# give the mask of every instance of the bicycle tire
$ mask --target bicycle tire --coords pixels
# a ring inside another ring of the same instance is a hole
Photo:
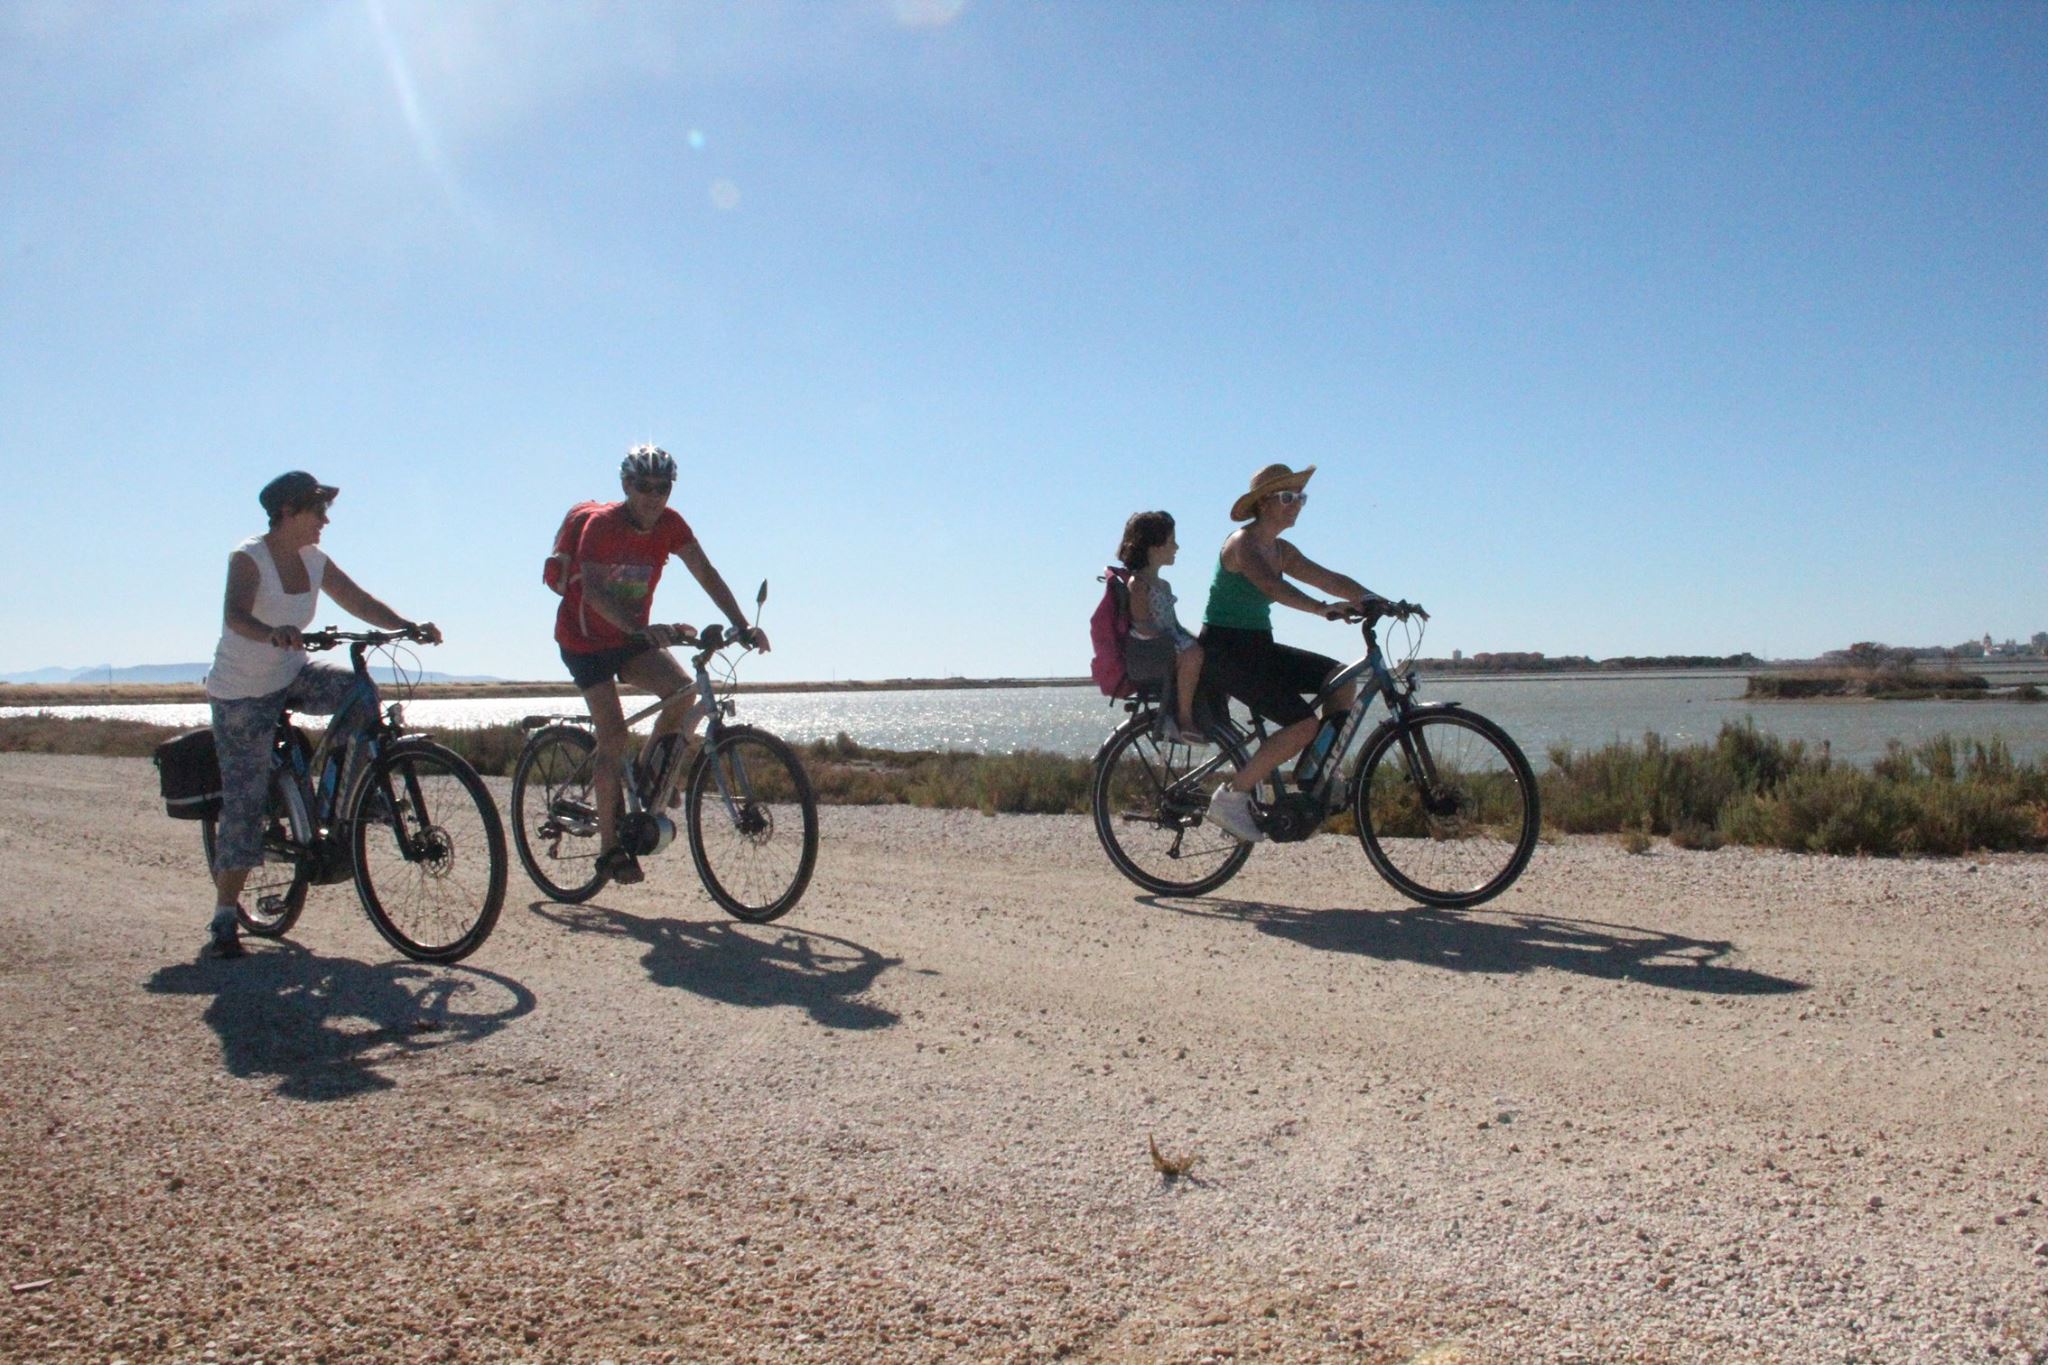
[[[474,768],[453,751],[426,739],[407,739],[388,746],[357,786],[351,806],[351,847],[357,891],[374,926],[401,954],[416,960],[448,964],[465,958],[484,942],[497,922],[505,894],[508,865],[503,828],[491,797]]]
[[[1158,719],[1153,712],[1141,712],[1111,735],[1096,757],[1091,786],[1091,808],[1097,835],[1111,862],[1124,877],[1147,890],[1166,895],[1203,895],[1226,883],[1244,866],[1254,848],[1204,820],[1214,787],[1231,779],[1247,760],[1237,735],[1219,724],[1205,730],[1216,746],[1214,752],[1166,742],[1156,734]],[[1270,801],[1270,789],[1260,795]]]
[[[312,881],[306,860],[296,853],[275,785],[281,774],[273,770],[262,834],[263,861],[251,870],[236,904],[237,920],[242,930],[257,937],[281,938],[293,928],[302,913]],[[202,817],[202,843],[209,873],[213,872],[217,840],[217,813]]]
[[[549,899],[564,903],[581,903],[596,895],[606,882],[598,870],[599,839],[595,817],[594,736],[580,725],[550,725],[530,737],[515,766],[510,799],[514,844],[527,875]]]
[[[818,842],[817,803],[812,783],[793,749],[779,737],[746,725],[724,728],[714,745],[706,742],[696,757],[687,779],[686,818],[689,845],[700,879],[715,902],[737,919],[762,924],[781,917],[800,900],[814,871]],[[795,840],[777,838],[792,821],[798,826]],[[722,773],[726,781],[722,792],[716,778]]]
[[[1369,741],[1359,767],[1353,801],[1358,837],[1377,872],[1396,889],[1422,903],[1443,908],[1466,908],[1480,904],[1504,892],[1526,868],[1540,833],[1540,804],[1534,773],[1518,746],[1497,724],[1463,709],[1419,709],[1405,720],[1386,721]]]

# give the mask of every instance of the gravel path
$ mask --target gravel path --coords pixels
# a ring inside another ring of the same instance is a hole
[[[2047,857],[1881,863],[1733,850],[1629,856],[1605,840],[1545,845],[1520,885],[1485,911],[1450,915],[1403,905],[1346,840],[1262,851],[1220,898],[1135,900],[1079,819],[830,808],[814,888],[786,923],[750,929],[717,914],[681,854],[651,861],[649,881],[575,908],[538,904],[518,868],[499,931],[463,968],[428,969],[393,958],[344,886],[318,889],[293,939],[231,964],[194,962],[208,908],[195,828],[160,816],[144,762],[0,755],[0,1260],[0,1358],[11,1360],[830,1360],[1899,1361],[2048,1360]],[[1153,1167],[1151,1140],[1193,1171],[1170,1180]]]

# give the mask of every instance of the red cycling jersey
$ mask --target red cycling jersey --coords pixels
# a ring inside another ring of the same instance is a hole
[[[652,598],[668,558],[696,540],[693,533],[679,513],[664,507],[652,529],[643,532],[631,522],[624,503],[612,503],[585,519],[575,545],[568,547],[570,575],[557,615],[555,637],[559,645],[572,653],[593,653],[626,645],[628,637],[597,611],[586,606],[586,596],[597,596],[618,615],[642,627],[648,623]]]

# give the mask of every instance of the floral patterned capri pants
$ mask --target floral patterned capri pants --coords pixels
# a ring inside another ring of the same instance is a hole
[[[351,670],[309,662],[290,684],[276,692],[251,699],[211,699],[211,722],[223,784],[222,811],[216,825],[215,872],[254,868],[261,862],[263,823],[266,808],[273,742],[280,714],[287,707],[304,713],[332,715],[357,685]]]

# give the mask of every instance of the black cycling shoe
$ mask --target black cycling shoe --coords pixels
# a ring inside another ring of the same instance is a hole
[[[237,927],[232,923],[220,928],[215,928],[210,932],[208,940],[201,953],[202,958],[217,960],[230,960],[247,956],[247,951],[243,944]]]
[[[617,884],[624,885],[638,884],[644,880],[644,873],[635,857],[621,847],[614,847],[600,856],[596,867],[600,877]]]

